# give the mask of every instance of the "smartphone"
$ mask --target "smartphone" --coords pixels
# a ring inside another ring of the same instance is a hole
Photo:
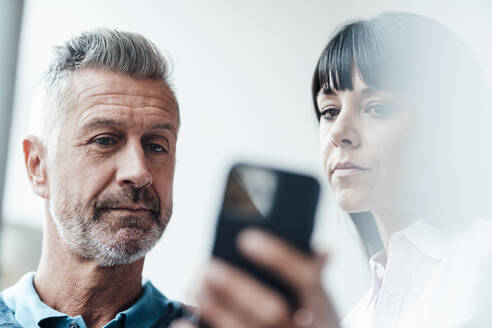
[[[223,200],[216,227],[215,237],[212,254],[216,257],[222,259],[249,273],[284,296],[291,306],[295,309],[297,302],[297,297],[287,283],[249,261],[241,255],[236,246],[236,238],[241,231],[246,228],[254,228],[261,229],[278,237],[307,254],[311,253],[310,243],[320,188],[319,184],[315,178],[310,176],[256,165],[244,164],[236,164],[231,168],[227,180]]]

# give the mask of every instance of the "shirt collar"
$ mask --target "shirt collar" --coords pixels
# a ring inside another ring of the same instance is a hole
[[[15,313],[16,320],[23,326],[31,326],[33,322],[39,325],[39,322],[48,317],[56,317],[63,318],[68,316],[53,309],[44,303],[42,302],[34,288],[33,281],[35,273],[33,272],[29,272],[22,277],[16,284],[6,290],[2,293],[5,302]]]
[[[393,234],[390,238],[389,245],[389,250],[395,250],[409,243],[426,256],[436,261],[440,261],[446,252],[447,249],[452,238],[451,234],[445,231],[433,227],[423,220],[418,220],[403,230]]]
[[[165,309],[166,309],[171,305],[176,305],[165,297],[158,289],[156,289],[150,281],[144,279],[141,297],[139,299],[135,304],[125,311],[120,313],[126,317],[125,326],[130,327],[138,327],[145,321],[150,326],[162,316]],[[150,322],[151,318],[155,318],[154,322]]]
[[[39,327],[40,321],[53,320],[70,320],[83,321],[80,316],[72,318],[67,315],[53,309],[41,301],[34,287],[33,281],[35,272],[29,272],[22,277],[16,284],[5,290],[2,294],[4,301],[15,313],[16,320],[23,326],[30,327],[35,322]],[[150,281],[144,279],[142,289],[142,294],[136,303],[126,310],[121,312],[109,323],[105,326],[112,327],[117,322],[125,321],[125,327],[140,327],[143,323],[149,327],[165,315],[165,310],[173,311],[181,306],[179,304],[169,300],[153,286]]]

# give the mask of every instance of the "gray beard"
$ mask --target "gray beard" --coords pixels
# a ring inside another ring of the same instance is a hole
[[[63,191],[54,197],[55,201],[50,204],[50,211],[61,239],[68,247],[70,252],[82,259],[94,261],[101,267],[110,267],[132,263],[144,257],[158,242],[166,228],[172,214],[172,204],[165,208],[163,214],[159,209],[152,213],[154,224],[151,229],[145,229],[143,236],[135,240],[127,241],[119,241],[114,238],[114,233],[104,219],[104,213],[97,203],[92,206],[84,205]],[[137,227],[142,226],[144,219],[138,216],[124,216],[118,220],[126,227]],[[116,202],[115,197],[110,197],[99,203],[106,205]],[[126,199],[128,195],[134,195],[134,192],[125,192],[118,196],[119,200]],[[161,208],[158,200],[157,205],[153,204],[153,208]]]

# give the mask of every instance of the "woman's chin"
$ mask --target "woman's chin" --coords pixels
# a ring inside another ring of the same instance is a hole
[[[338,205],[341,210],[351,213],[369,211],[372,209],[370,196],[366,193],[362,192],[356,192],[347,190],[337,191],[335,197]]]

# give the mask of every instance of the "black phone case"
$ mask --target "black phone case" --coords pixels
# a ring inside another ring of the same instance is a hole
[[[319,195],[320,186],[316,179],[312,177],[264,167],[252,166],[245,164],[236,164],[229,173],[229,180],[234,169],[239,169],[243,167],[254,167],[264,169],[275,173],[277,177],[277,186],[271,210],[265,220],[258,221],[235,217],[228,211],[224,210],[225,193],[222,209],[219,215],[213,249],[213,255],[226,261],[246,271],[283,295],[293,308],[296,308],[297,300],[295,293],[287,284],[263,269],[255,265],[243,257],[236,248],[236,238],[239,232],[245,228],[252,227],[262,229],[279,237],[307,254],[311,253],[310,242],[313,229],[315,213]]]

